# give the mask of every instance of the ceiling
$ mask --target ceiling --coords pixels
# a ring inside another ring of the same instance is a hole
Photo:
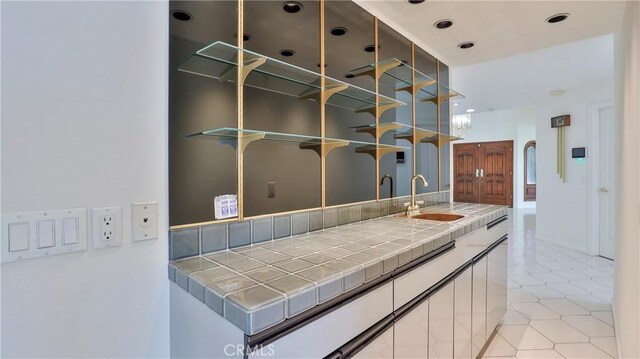
[[[452,67],[474,64],[570,42],[605,34],[615,32],[621,23],[624,7],[624,1],[474,1],[428,0],[421,4],[413,5],[404,0],[355,0],[364,8],[390,25]],[[560,13],[571,13],[570,17],[563,22],[552,24],[544,22],[548,17]],[[432,25],[440,19],[452,19],[455,25],[447,29],[439,30]],[[477,44],[472,48],[463,50],[456,47],[464,41],[473,41]]]
[[[472,108],[479,112],[508,109],[531,106],[550,96],[549,92],[553,90],[567,90],[586,84],[613,78],[614,58],[614,44],[613,35],[609,34],[503,58],[478,64],[453,68],[451,75],[451,81],[455,89],[467,97],[456,101],[460,105],[454,107],[454,114],[464,113],[467,109]]]

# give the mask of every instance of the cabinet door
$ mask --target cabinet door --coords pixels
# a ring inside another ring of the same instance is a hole
[[[473,269],[472,292],[473,296],[472,305],[472,357],[476,358],[483,347],[487,339],[486,327],[487,295],[487,257],[485,257],[473,265]]]
[[[507,242],[497,246],[488,254],[487,271],[487,335],[490,335],[497,325],[501,323],[504,315],[507,309],[507,290],[506,286],[507,276]]]
[[[432,359],[437,358],[453,358],[453,352],[454,300],[454,282],[452,281],[432,295],[429,300],[429,338],[428,358]]]
[[[353,358],[362,359],[393,359],[393,354],[394,332],[393,327],[391,327],[382,334],[353,356]]]
[[[399,320],[394,326],[394,358],[409,359],[421,359],[427,357],[428,350],[427,346],[428,332],[429,300],[426,300]]]
[[[472,357],[472,344],[471,340],[472,322],[472,267],[469,267],[455,279],[454,319],[454,358],[469,359]]]

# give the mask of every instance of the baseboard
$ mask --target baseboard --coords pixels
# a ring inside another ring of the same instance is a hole
[[[564,242],[560,242],[547,237],[540,236],[536,235],[535,238],[537,240],[551,244],[570,249],[589,255],[590,255],[587,249],[569,244]]]

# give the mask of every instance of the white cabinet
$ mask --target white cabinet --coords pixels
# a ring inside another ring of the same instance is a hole
[[[454,310],[454,282],[452,281],[440,289],[429,298],[429,333],[428,340],[429,344],[428,353],[428,358],[432,359],[439,358],[453,358]]]
[[[427,345],[429,318],[429,300],[426,300],[413,309],[396,322],[394,326],[394,358],[407,359],[418,359],[427,358],[428,349]]]
[[[488,255],[487,260],[487,336],[491,335],[496,326],[501,323],[504,315],[507,309],[507,289],[506,285],[507,279],[507,243],[505,242],[495,247]]]
[[[363,348],[354,355],[353,358],[358,359],[394,359],[394,328],[390,327],[384,332],[370,343]]]
[[[453,357],[457,359],[470,359],[472,356],[472,344],[471,340],[472,322],[472,267],[467,267],[455,280],[454,321],[454,353]]]
[[[483,347],[487,339],[486,324],[487,300],[487,257],[485,257],[473,264],[472,275],[473,276],[472,285],[472,357],[476,358]]]

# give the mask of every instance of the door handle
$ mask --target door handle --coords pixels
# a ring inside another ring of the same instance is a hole
[[[605,193],[609,192],[608,191],[608,190],[607,188],[603,186],[603,187],[600,188],[600,192]]]
[[[476,169],[475,176],[475,177],[479,177],[479,169]]]
[[[480,177],[484,177],[484,169],[480,169]]]

